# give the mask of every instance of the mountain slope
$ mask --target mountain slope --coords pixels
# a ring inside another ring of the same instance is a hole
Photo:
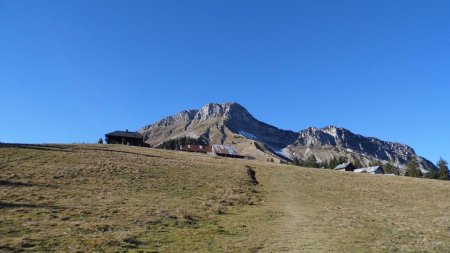
[[[416,157],[421,165],[423,170],[427,168],[434,168],[433,164],[422,157],[418,157],[412,148],[404,144],[380,140],[373,137],[366,137],[352,132],[346,129],[333,126],[328,126],[320,129],[316,128],[310,128],[300,131],[299,138],[287,148],[292,156],[302,159],[306,159],[309,155],[314,154],[319,160],[324,161],[328,160],[332,158],[341,156],[346,157],[353,161],[356,159],[360,160],[363,165],[368,166],[370,162],[377,161],[388,162],[402,169],[405,169],[405,164]]]
[[[351,161],[358,159],[364,166],[374,161],[388,162],[404,170],[407,162],[416,156],[423,171],[429,168],[436,168],[433,164],[424,158],[417,156],[413,149],[403,144],[384,141],[371,137],[366,137],[353,133],[347,129],[330,126],[321,129],[315,128],[308,128],[297,133],[292,131],[279,129],[256,119],[243,107],[237,103],[227,103],[223,104],[211,103],[204,106],[199,110],[187,110],[165,118],[153,124],[146,126],[138,131],[144,136],[144,141],[154,147],[158,146],[166,141],[186,137],[197,139],[213,144],[233,144],[242,154],[254,157],[258,159],[265,159],[269,157],[276,157],[285,161],[296,158],[304,160],[313,153],[319,161],[326,161],[334,157],[345,157]]]

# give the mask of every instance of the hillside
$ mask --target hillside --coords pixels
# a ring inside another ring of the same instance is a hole
[[[234,145],[241,154],[261,160],[272,158],[285,161],[296,159],[306,161],[309,156],[314,155],[319,162],[325,162],[335,158],[345,157],[348,161],[358,160],[364,167],[373,162],[389,163],[404,171],[408,162],[416,158],[420,165],[422,172],[426,172],[430,169],[437,169],[434,164],[422,157],[418,156],[412,148],[404,144],[380,140],[376,138],[363,136],[352,132],[344,128],[329,126],[322,128],[311,127],[298,132],[283,130],[260,121],[253,117],[244,107],[237,103],[228,103],[222,104],[210,103],[197,110],[187,110],[165,118],[155,123],[143,127],[139,131],[144,137],[144,141],[152,147],[157,147],[165,142],[187,137],[199,140],[203,143]]]
[[[450,248],[448,237],[450,222],[450,184],[444,181],[339,172],[237,159],[211,157],[206,155],[117,145],[15,145],[1,144],[0,149],[0,252],[38,251],[99,251],[196,252],[394,252],[416,251],[448,252]],[[246,171],[246,165],[254,169],[259,184],[253,185]]]

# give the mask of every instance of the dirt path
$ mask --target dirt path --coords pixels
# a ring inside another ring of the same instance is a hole
[[[272,189],[268,193],[267,202],[265,205],[268,211],[273,213],[276,217],[273,221],[269,231],[265,231],[271,235],[263,248],[260,252],[322,252],[328,252],[327,238],[323,231],[323,224],[318,222],[316,210],[312,210],[312,198],[303,193],[305,186],[299,184],[299,174],[292,170],[282,171],[277,171],[269,172],[265,183],[268,189]]]

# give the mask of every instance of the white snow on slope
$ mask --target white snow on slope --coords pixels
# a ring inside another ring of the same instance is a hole
[[[282,152],[278,152],[277,150],[277,153],[287,158],[292,159],[292,156],[287,148],[285,148],[280,151]]]
[[[239,134],[247,138],[257,141],[258,139],[256,136],[250,133],[246,132],[242,130],[241,131],[240,129]]]
[[[287,158],[292,159],[292,155],[290,154],[288,149],[286,148],[281,149],[272,147],[273,146],[268,146],[271,150],[282,156]]]

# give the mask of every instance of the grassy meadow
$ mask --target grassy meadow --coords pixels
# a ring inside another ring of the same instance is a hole
[[[311,169],[246,160],[212,157],[206,155],[117,145],[25,145],[1,144],[0,149],[0,252],[46,252],[50,251],[69,252],[267,252],[450,252],[450,183],[445,181],[375,175],[366,175],[318,169]],[[247,173],[246,165],[254,169],[259,184],[254,185]]]

